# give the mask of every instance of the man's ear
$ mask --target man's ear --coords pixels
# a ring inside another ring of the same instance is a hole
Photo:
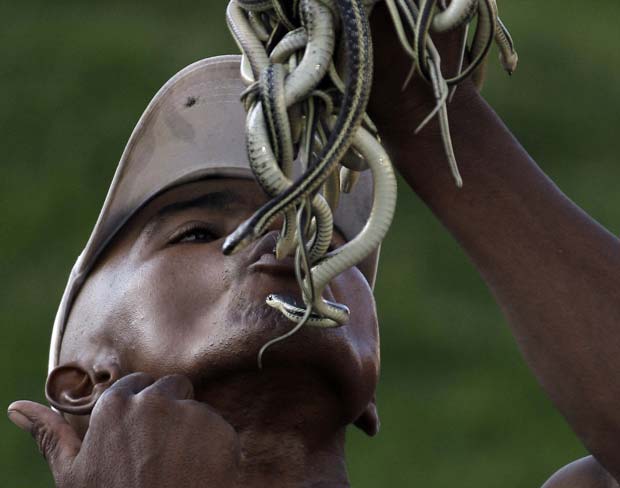
[[[116,362],[107,362],[90,366],[84,366],[78,363],[69,363],[55,368],[48,376],[45,389],[46,397],[51,406],[62,412],[77,415],[86,415],[90,414],[96,402],[106,389],[114,383],[120,376],[120,369]]]
[[[379,432],[380,426],[380,421],[376,405],[376,400],[374,396],[364,411],[360,416],[353,424],[359,428],[369,436],[375,436]]]

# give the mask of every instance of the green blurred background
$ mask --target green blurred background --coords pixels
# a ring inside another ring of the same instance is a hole
[[[124,144],[143,109],[160,86],[180,68],[203,57],[236,51],[224,24],[225,1],[194,2],[178,0],[84,2],[78,1],[14,0],[0,7],[0,199],[2,203],[0,219],[0,322],[1,402],[5,406],[15,399],[43,400],[48,344],[53,317],[69,271],[93,225]],[[377,293],[382,326],[383,368],[378,400],[383,423],[380,435],[372,440],[355,431],[349,435],[349,467],[353,487],[387,486],[538,487],[558,467],[586,453],[525,367],[497,306],[464,254],[416,197],[401,185],[398,215],[385,246]],[[620,57],[619,0],[521,0],[500,2],[501,12],[518,44],[521,63],[518,72],[509,80],[493,62],[485,95],[535,159],[569,196],[615,234],[620,233],[619,152]],[[40,487],[53,485],[46,466],[29,437],[5,420],[0,420],[0,470],[3,486]]]

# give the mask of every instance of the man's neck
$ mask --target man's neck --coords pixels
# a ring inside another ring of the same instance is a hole
[[[272,486],[277,487],[305,487],[340,488],[349,486],[346,468],[344,447],[346,424],[343,420],[341,401],[324,380],[304,370],[287,369],[283,368],[238,374],[203,385],[197,392],[196,398],[209,404],[233,425],[239,435],[242,456],[240,466],[240,486],[247,488]]]

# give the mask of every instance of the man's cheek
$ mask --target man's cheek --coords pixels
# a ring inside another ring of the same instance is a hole
[[[202,324],[231,285],[225,278],[227,274],[221,260],[204,258],[191,261],[164,256],[163,258],[147,262],[133,273],[126,291],[128,300],[135,309],[135,315],[143,334],[155,341],[156,337],[169,337],[188,333]]]
[[[335,300],[348,306],[352,312],[361,317],[374,315],[375,310],[373,293],[363,275],[357,267],[352,267],[335,277],[329,284]]]
[[[335,300],[348,306],[351,312],[348,324],[345,325],[345,333],[349,340],[353,341],[359,351],[363,351],[370,356],[378,355],[378,322],[373,292],[362,274],[355,266],[338,275],[330,284]]]

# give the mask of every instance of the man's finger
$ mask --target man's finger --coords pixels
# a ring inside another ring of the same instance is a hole
[[[64,473],[68,470],[80,449],[81,442],[76,432],[61,415],[42,405],[28,401],[19,401],[11,404],[8,409],[8,417],[15,425],[31,434],[48,463],[55,477]]]
[[[106,417],[119,414],[125,410],[132,397],[139,393],[155,381],[152,377],[145,373],[138,372],[124,376],[108,387],[98,399],[91,413],[91,417],[89,427],[89,431],[98,426],[102,421],[105,426]]]
[[[128,394],[137,394],[152,384],[154,380],[153,377],[145,373],[137,372],[124,376],[114,383],[109,389],[110,391],[121,392],[125,392]]]
[[[124,409],[126,404],[132,397],[140,392],[153,383],[154,379],[149,374],[139,372],[127,375],[121,378],[111,385],[101,396],[97,401],[95,406],[91,414],[91,425],[99,415],[102,409],[111,409],[115,411],[120,409]]]
[[[177,374],[162,377],[150,386],[142,391],[141,395],[157,394],[159,395],[181,400],[194,399],[194,391],[192,383],[187,377]]]

